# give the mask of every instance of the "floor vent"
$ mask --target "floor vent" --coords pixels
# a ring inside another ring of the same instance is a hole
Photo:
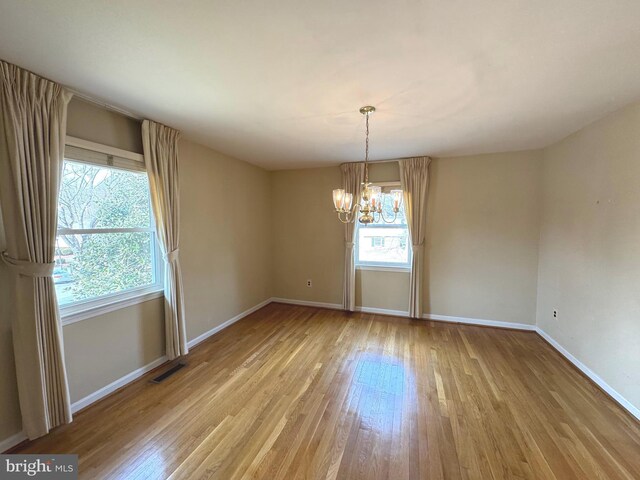
[[[187,365],[184,363],[178,363],[165,372],[151,380],[152,383],[160,383],[171,376],[175,373]]]

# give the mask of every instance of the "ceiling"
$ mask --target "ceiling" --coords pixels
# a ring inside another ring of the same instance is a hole
[[[227,154],[269,169],[320,166],[362,159],[364,123],[358,107],[372,103],[378,110],[371,120],[371,151],[373,159],[426,155],[445,156],[536,148],[548,145],[616,109],[640,99],[640,3],[636,0],[439,0],[322,0],[229,1],[161,0],[84,0],[0,1],[0,57],[111,104],[182,130],[184,136]]]

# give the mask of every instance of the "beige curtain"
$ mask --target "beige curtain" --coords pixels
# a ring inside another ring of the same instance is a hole
[[[431,161],[430,157],[419,157],[399,161],[401,182],[404,198],[404,205],[410,239],[413,253],[410,283],[409,316],[415,318],[422,318],[422,307],[423,287],[422,282],[424,266],[424,245],[426,229],[426,214],[429,178],[429,166]]]
[[[66,113],[71,94],[59,85],[0,60],[0,196],[7,247],[1,257],[15,274],[16,288],[16,309],[12,322],[15,362],[23,429],[31,440],[46,434],[53,428],[72,420],[70,401],[64,358],[62,332],[52,276],[57,225],[57,200],[62,169],[66,128]]]
[[[355,267],[354,256],[355,234],[355,224],[358,220],[356,219],[354,223],[347,223],[345,226],[345,258],[343,290],[343,308],[348,311],[355,311]],[[347,193],[353,193],[353,199],[354,205],[359,202],[362,186],[364,179],[364,163],[348,163],[341,165],[343,183],[343,187]]]
[[[142,125],[142,134],[145,163],[149,179],[152,206],[155,218],[157,236],[165,257],[165,281],[164,285],[165,301],[165,326],[166,354],[171,360],[188,353],[185,322],[183,286],[179,256],[179,188],[178,165],[178,146],[179,132],[169,127],[145,119]]]

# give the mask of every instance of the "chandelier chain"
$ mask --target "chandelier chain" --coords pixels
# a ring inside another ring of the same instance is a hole
[[[369,148],[369,117],[370,113],[368,111],[365,115],[366,119],[366,130],[365,153],[365,183],[368,183],[368,170]]]

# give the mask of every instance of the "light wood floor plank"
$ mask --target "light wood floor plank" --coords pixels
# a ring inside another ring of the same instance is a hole
[[[549,479],[640,479],[640,425],[534,333],[431,322],[278,304],[272,304],[220,332],[196,348],[187,356],[188,366],[159,385],[148,383],[155,371],[76,415],[73,423],[19,449],[24,453],[78,453],[81,479],[294,479]]]

